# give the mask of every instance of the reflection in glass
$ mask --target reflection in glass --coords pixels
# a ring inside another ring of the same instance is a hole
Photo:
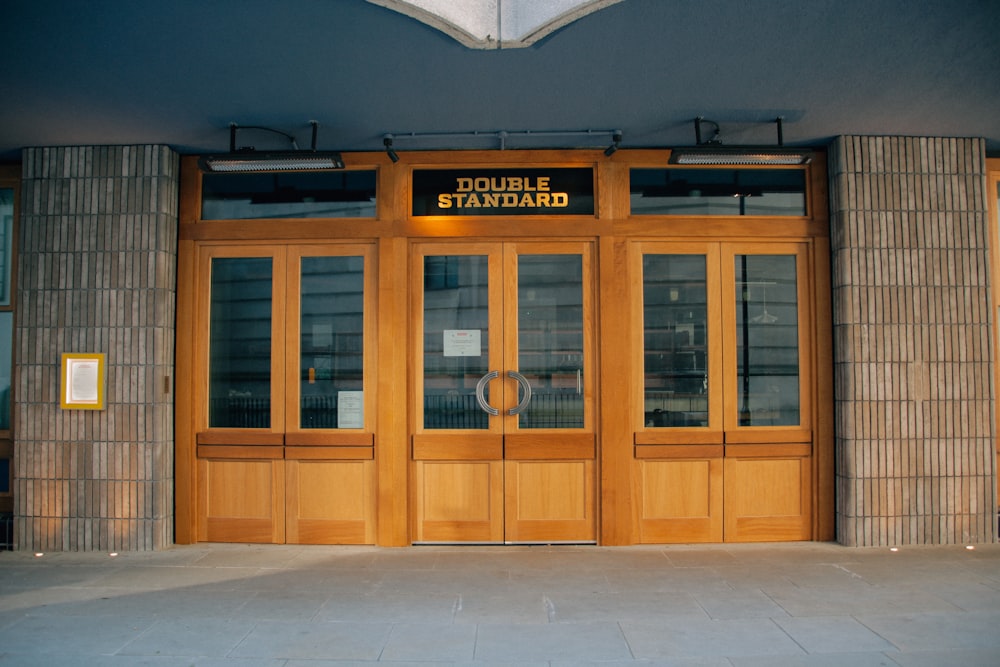
[[[12,257],[13,247],[14,190],[10,188],[0,188],[0,306],[10,306],[11,300]]]
[[[301,262],[300,427],[304,429],[321,428],[363,428],[362,400],[363,378],[363,353],[364,259],[356,256],[330,257],[302,257]]]
[[[583,297],[582,257],[578,255],[520,255],[518,261],[518,370],[531,384],[532,397],[527,407],[519,416],[519,428],[582,428],[584,423],[583,380],[584,376]]]
[[[210,314],[209,385],[210,412],[209,425],[215,428],[270,428],[271,378],[272,262],[271,258],[213,258],[212,265]]]
[[[424,427],[430,429],[488,429],[488,415],[478,405],[475,394],[476,383],[488,372],[488,322],[489,318],[488,287],[488,256],[426,256],[424,260]],[[487,385],[485,397],[489,400],[489,389]]]
[[[805,171],[801,169],[706,169],[662,168],[658,169],[631,169],[630,174],[630,191],[631,211],[632,215],[710,215],[733,216],[806,216]]]
[[[344,218],[375,217],[376,172],[372,170],[362,171],[345,170],[316,172],[278,172],[239,174],[204,174],[202,178],[202,220],[289,218]]]
[[[12,355],[13,312],[8,311],[0,313],[0,430],[6,430],[11,428],[10,422],[11,406],[11,377]]]
[[[644,401],[645,425],[651,427],[704,426],[708,424],[707,316],[706,260],[703,255],[648,254],[643,256]]]
[[[796,257],[789,255],[739,255],[735,258],[737,362],[739,420],[740,426],[775,425],[796,425],[800,423],[799,368]]]

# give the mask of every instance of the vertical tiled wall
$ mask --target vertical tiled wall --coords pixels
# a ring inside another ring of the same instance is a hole
[[[975,139],[956,139],[852,136],[838,138],[830,153],[835,364],[838,541],[850,545],[940,544],[995,541],[997,520],[992,395],[991,311],[989,289],[989,256],[984,143]]]
[[[15,354],[15,540],[19,549],[50,550],[152,550],[173,543],[173,370],[179,160],[170,149],[160,146],[34,148],[24,151]],[[104,353],[107,359],[106,409],[100,411],[60,409],[60,354],[65,352]]]

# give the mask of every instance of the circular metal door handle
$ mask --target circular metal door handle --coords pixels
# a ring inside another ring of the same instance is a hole
[[[516,371],[508,370],[507,376],[517,381],[519,385],[523,388],[523,394],[520,400],[516,406],[509,409],[508,414],[512,416],[519,414],[527,408],[532,398],[532,391],[529,381],[523,375]]]
[[[500,374],[498,370],[493,370],[484,375],[477,383],[475,393],[477,402],[481,409],[490,415],[495,416],[499,415],[499,409],[491,406],[487,401],[485,397],[485,389],[488,383],[492,380],[498,378]]]

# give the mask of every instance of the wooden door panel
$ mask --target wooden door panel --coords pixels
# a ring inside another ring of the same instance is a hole
[[[589,244],[583,243],[434,243],[413,246],[412,307],[414,370],[412,453],[414,474],[414,535],[417,542],[477,542],[596,541],[595,464],[597,446],[593,428],[594,365],[592,348],[593,302]]]
[[[284,481],[283,460],[227,460],[199,459],[199,486],[198,490],[199,518],[199,541],[267,543],[284,543]]]
[[[503,542],[503,461],[415,461],[416,519],[415,533],[417,542]]]
[[[502,435],[477,432],[471,432],[464,434],[415,434],[412,438],[413,448],[412,452],[414,460],[499,460],[503,458],[504,443]]]
[[[503,448],[505,458],[516,460],[563,460],[594,459],[596,455],[596,441],[593,433],[572,433],[544,434],[521,431],[504,436]]]
[[[730,542],[811,540],[811,458],[727,458],[725,460],[725,539]]]
[[[374,460],[346,461],[287,460],[286,465],[286,526],[288,542],[298,544],[370,544],[374,542],[375,525]]]
[[[637,476],[636,483],[639,499],[639,525],[640,541],[646,543],[720,542],[723,537],[723,462],[720,458],[686,458],[666,460],[636,460]]]
[[[560,541],[587,542],[596,540],[595,491],[594,464],[592,460],[579,461],[506,461],[505,466],[505,504],[506,542]]]

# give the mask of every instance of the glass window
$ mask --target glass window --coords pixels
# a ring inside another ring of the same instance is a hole
[[[330,256],[326,257],[303,257],[301,261],[300,427],[304,429],[319,428],[363,428],[363,416],[361,412],[363,383],[364,285],[364,258],[356,256]],[[349,401],[356,409],[339,411]]]
[[[14,209],[14,190],[10,188],[0,188],[0,306],[11,306],[12,257],[13,249]]]
[[[212,264],[211,289],[209,387],[210,410],[209,425],[216,428],[270,428],[271,400],[272,258],[213,258]]]
[[[521,255],[518,260],[518,371],[529,380],[532,394],[526,409],[519,414],[519,428],[583,428],[584,422],[583,379],[584,375],[583,302],[583,264],[582,255]]]
[[[635,215],[701,215],[726,216],[806,216],[805,169],[663,169],[631,169],[630,174],[630,191],[631,213]]]
[[[735,259],[737,363],[739,425],[744,426],[773,425],[798,425],[800,421],[798,320],[796,258],[788,255],[737,255]]]
[[[649,427],[706,426],[708,422],[708,379],[706,341],[708,333],[707,312],[706,258],[702,255],[648,254],[643,257],[644,396],[645,424]]]
[[[0,312],[0,430],[9,430],[11,426],[11,382],[13,319],[13,312]]]
[[[474,390],[477,381],[488,372],[489,346],[488,256],[426,256],[424,263],[424,427],[430,429],[485,429],[489,427],[488,414],[479,407]],[[459,337],[473,342],[459,345],[454,341]],[[484,394],[488,402],[488,386]]]
[[[202,220],[289,218],[355,218],[374,217],[376,213],[376,171],[362,171],[290,172],[277,172],[242,174],[203,174],[202,179]]]

